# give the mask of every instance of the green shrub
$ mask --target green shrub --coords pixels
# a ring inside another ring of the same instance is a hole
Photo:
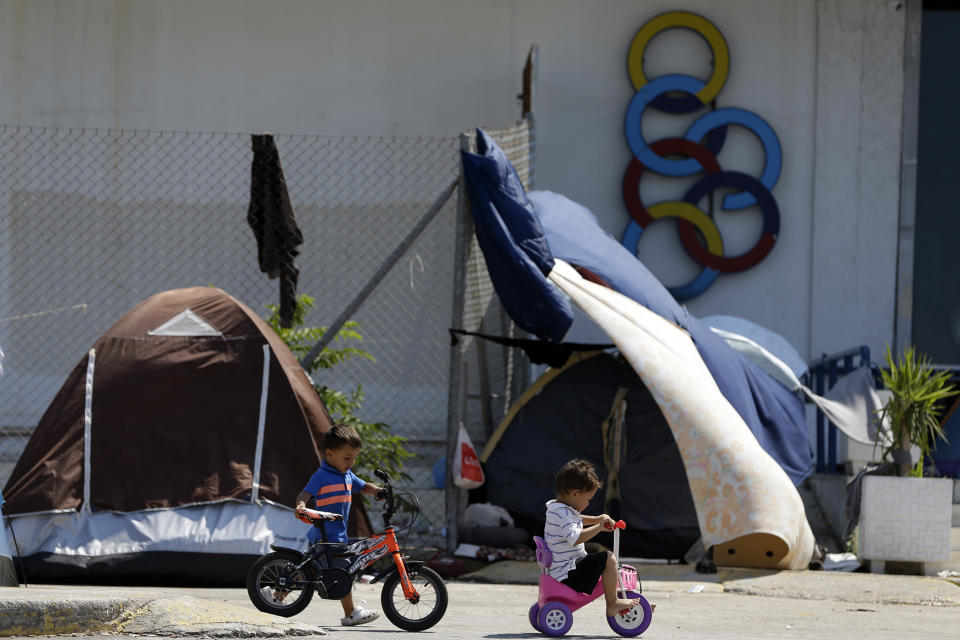
[[[406,438],[393,434],[389,425],[384,422],[365,422],[356,415],[363,403],[364,395],[361,383],[357,383],[354,389],[347,391],[337,390],[325,384],[315,385],[315,389],[335,422],[344,422],[354,426],[364,443],[356,463],[357,472],[361,477],[375,481],[373,471],[379,468],[387,472],[393,480],[411,478],[404,471],[404,462],[415,455],[405,448]],[[301,293],[297,298],[291,329],[280,327],[277,305],[267,305],[270,312],[267,322],[292,351],[298,360],[302,360],[326,332],[327,327],[307,327],[305,318],[308,312],[316,306],[314,298]],[[319,370],[328,370],[344,362],[358,358],[375,362],[375,357],[356,345],[364,341],[357,322],[349,321],[340,329],[332,342],[318,354],[314,360],[306,365],[305,370],[312,375]]]

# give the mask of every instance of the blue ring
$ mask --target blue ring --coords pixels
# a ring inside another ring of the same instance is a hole
[[[635,157],[648,168],[663,175],[674,177],[688,176],[704,170],[694,158],[672,160],[660,157],[650,149],[643,137],[640,123],[644,111],[655,97],[669,91],[683,91],[693,95],[705,85],[702,81],[694,77],[680,74],[671,74],[654,79],[637,91],[630,103],[625,120],[625,131],[628,144]],[[782,150],[777,136],[768,123],[753,112],[738,108],[721,108],[701,116],[689,128],[684,137],[696,143],[707,137],[709,147],[715,156],[720,146],[715,151],[711,147],[722,140],[710,135],[711,131],[727,124],[738,124],[751,130],[759,139],[764,148],[766,161],[760,180],[771,191],[778,180],[782,165]],[[757,202],[752,195],[743,192],[725,196],[723,206],[724,210],[737,210],[751,206]]]
[[[778,180],[782,165],[782,152],[779,140],[775,132],[765,120],[751,111],[739,108],[721,108],[706,114],[695,121],[689,128],[684,137],[692,141],[699,141],[713,129],[730,124],[737,124],[749,129],[758,137],[764,149],[766,160],[765,166],[759,180],[768,190],[772,190]],[[729,211],[739,210],[756,204],[756,198],[747,191],[725,195],[723,202],[723,209]],[[695,160],[689,159],[694,163],[699,167]]]
[[[720,271],[707,267],[702,267],[701,271],[696,278],[686,284],[673,287],[666,287],[679,303],[697,297],[709,288],[717,279]],[[635,221],[631,219],[622,236],[621,244],[630,251],[632,255],[637,256],[638,243],[646,228],[641,226]]]
[[[704,82],[694,77],[681,74],[672,74],[658,77],[641,87],[632,98],[625,117],[625,132],[628,144],[635,157],[646,167],[660,174],[676,177],[690,175],[701,170],[699,163],[692,159],[672,160],[657,155],[647,144],[643,137],[641,125],[642,116],[645,110],[655,98],[669,91],[680,91],[690,94],[695,94],[705,86]],[[719,149],[711,151],[715,154]]]

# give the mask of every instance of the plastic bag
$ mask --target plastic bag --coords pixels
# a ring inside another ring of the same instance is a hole
[[[466,489],[471,489],[481,486],[485,479],[477,454],[466,430],[461,423],[458,436],[453,466],[453,481],[456,486]]]
[[[505,526],[514,527],[514,520],[507,510],[502,507],[488,503],[475,503],[467,506],[463,518],[463,522],[465,526],[496,527]]]

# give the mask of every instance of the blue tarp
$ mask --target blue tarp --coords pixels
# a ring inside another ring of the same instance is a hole
[[[722,393],[753,432],[759,443],[781,466],[795,484],[799,484],[813,470],[813,454],[806,431],[805,411],[801,399],[730,347],[708,327],[686,311],[638,259],[601,228],[591,211],[559,194],[544,191],[525,194],[508,159],[488,136],[478,129],[478,148],[483,148],[482,173],[473,154],[464,154],[464,171],[480,242],[494,283],[508,313],[522,327],[542,338],[558,341],[570,326],[568,321],[562,328],[557,318],[572,317],[569,301],[545,278],[544,266],[551,265],[554,257],[587,269],[604,279],[609,286],[686,330],[689,334]],[[531,278],[532,269],[514,256],[534,245],[540,270]],[[497,186],[498,175],[507,180],[505,184]],[[476,198],[474,194],[495,194]],[[504,288],[510,303],[502,297]],[[510,233],[519,228],[519,235]]]
[[[493,285],[506,311],[520,327],[541,339],[560,342],[573,322],[572,302],[545,277],[553,269],[553,259],[539,223],[515,169],[495,142],[483,130],[477,129],[478,155],[462,150],[462,164],[479,246],[483,252]]]

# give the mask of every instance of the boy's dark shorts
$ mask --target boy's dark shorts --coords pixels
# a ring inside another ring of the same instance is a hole
[[[606,566],[609,551],[592,553],[576,561],[575,568],[569,572],[566,578],[560,582],[581,593],[590,594],[596,586]]]

